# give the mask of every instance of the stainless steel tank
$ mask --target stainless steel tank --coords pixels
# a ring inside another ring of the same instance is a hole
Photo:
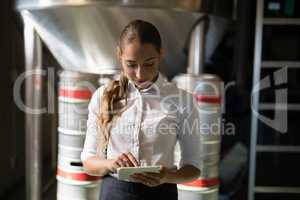
[[[75,71],[102,74],[112,74],[119,70],[119,66],[117,62],[115,48],[118,37],[122,29],[130,20],[137,19],[143,19],[151,22],[156,25],[161,33],[166,54],[161,66],[164,70],[185,69],[185,57],[183,53],[183,48],[193,25],[201,16],[212,13],[217,16],[223,16],[230,17],[232,5],[231,1],[222,4],[215,0],[155,0],[153,1],[143,0],[54,0],[18,0],[17,7],[28,22],[33,25],[34,29],[63,68]],[[218,37],[213,40],[208,38],[208,42],[214,45],[211,41],[218,41]],[[216,27],[223,28],[224,23],[222,22]],[[208,48],[213,49],[209,43]],[[214,22],[211,27],[214,28]]]

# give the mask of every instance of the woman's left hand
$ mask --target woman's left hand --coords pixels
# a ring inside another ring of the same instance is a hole
[[[150,172],[144,173],[136,173],[130,176],[131,179],[135,181],[139,182],[150,187],[154,187],[167,182],[167,176],[168,170],[163,166],[161,166],[160,171],[159,173],[148,173]]]

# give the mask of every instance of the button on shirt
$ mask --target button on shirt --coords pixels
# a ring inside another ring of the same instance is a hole
[[[178,167],[188,164],[200,168],[199,164],[200,156],[200,145],[199,122],[199,117],[196,104],[192,95],[182,90],[177,88],[175,84],[167,81],[163,75],[159,72],[157,80],[147,88],[139,90],[131,80],[128,81],[128,101],[124,110],[120,116],[116,117],[111,128],[110,137],[107,148],[107,159],[115,159],[123,153],[131,152],[139,162],[143,162],[143,165],[162,165],[168,168],[175,168],[174,159],[174,150],[176,142],[178,141],[181,149],[181,159]],[[99,149],[99,127],[97,123],[101,101],[101,96],[106,86],[102,86],[95,91],[92,97],[88,108],[89,112],[87,124],[87,129],[85,142],[83,150],[81,154],[81,160],[84,161],[89,157],[97,155],[101,158],[105,158]],[[125,100],[120,101],[125,104]]]

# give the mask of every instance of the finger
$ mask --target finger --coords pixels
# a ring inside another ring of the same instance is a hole
[[[120,167],[122,166],[118,163],[118,159],[116,159],[113,164],[113,166]]]
[[[151,177],[146,176],[143,174],[135,174],[135,178],[136,177],[141,180],[144,184],[149,185],[149,184],[151,185],[155,185],[159,184],[159,180]]]
[[[160,173],[162,173],[166,172],[167,168],[165,166],[161,165],[160,166],[160,171],[159,169]]]
[[[153,187],[159,185],[159,182],[148,179],[144,179],[146,180],[143,180],[143,184],[148,185],[146,186]]]
[[[124,158],[121,160],[123,164],[127,167],[131,167],[132,165],[130,161],[128,159]]]
[[[152,175],[148,173],[143,173],[142,175],[147,178],[157,182],[160,182],[161,177],[156,175]]]
[[[123,153],[122,156],[123,161],[125,161],[129,168],[130,167],[134,167],[135,165],[131,160],[128,155]]]
[[[124,159],[127,159],[127,155],[124,153],[123,153],[117,158],[122,160]]]
[[[150,186],[150,184],[151,184],[149,180],[144,177],[140,175],[134,174],[135,175],[131,175],[131,178],[138,182],[142,183],[142,184]]]
[[[116,173],[118,168],[121,167],[118,163],[117,161],[119,160],[116,159],[114,160],[113,160],[111,165],[109,166],[109,170],[114,173]]]
[[[160,165],[160,171],[166,170],[164,169],[166,168],[162,165]]]
[[[125,161],[127,166],[130,167],[134,167],[135,165],[131,159],[128,155],[123,153],[122,155],[123,161]]]
[[[161,179],[162,175],[163,174],[158,173],[146,172],[147,173],[142,173],[148,176],[150,176],[154,178]]]
[[[119,166],[122,167],[126,167],[126,166],[121,159],[119,159],[116,161]]]
[[[126,159],[127,155],[126,157],[126,154],[122,153],[118,158],[120,160]]]
[[[135,157],[133,156],[131,152],[128,152],[127,155],[128,158],[135,167],[139,166],[139,164]]]
[[[133,166],[133,163],[132,165],[130,161],[127,157],[126,154],[123,153],[122,155],[121,153],[121,157],[120,155],[118,160],[121,162],[122,162],[122,166],[124,167],[128,167]]]
[[[122,167],[116,162],[114,162],[113,167],[113,169],[112,169],[115,174],[117,172],[117,168]]]
[[[129,179],[137,182],[142,183],[142,181],[136,176],[132,174],[133,175],[128,176],[131,178]]]

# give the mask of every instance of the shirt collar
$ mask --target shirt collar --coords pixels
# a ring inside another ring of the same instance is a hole
[[[164,76],[160,73],[162,72],[158,72],[158,76],[156,80],[148,87],[144,89],[138,89],[135,85],[133,81],[129,79],[128,84],[129,89],[129,93],[135,92],[146,93],[156,94],[160,94],[160,91],[161,87],[166,80]]]

